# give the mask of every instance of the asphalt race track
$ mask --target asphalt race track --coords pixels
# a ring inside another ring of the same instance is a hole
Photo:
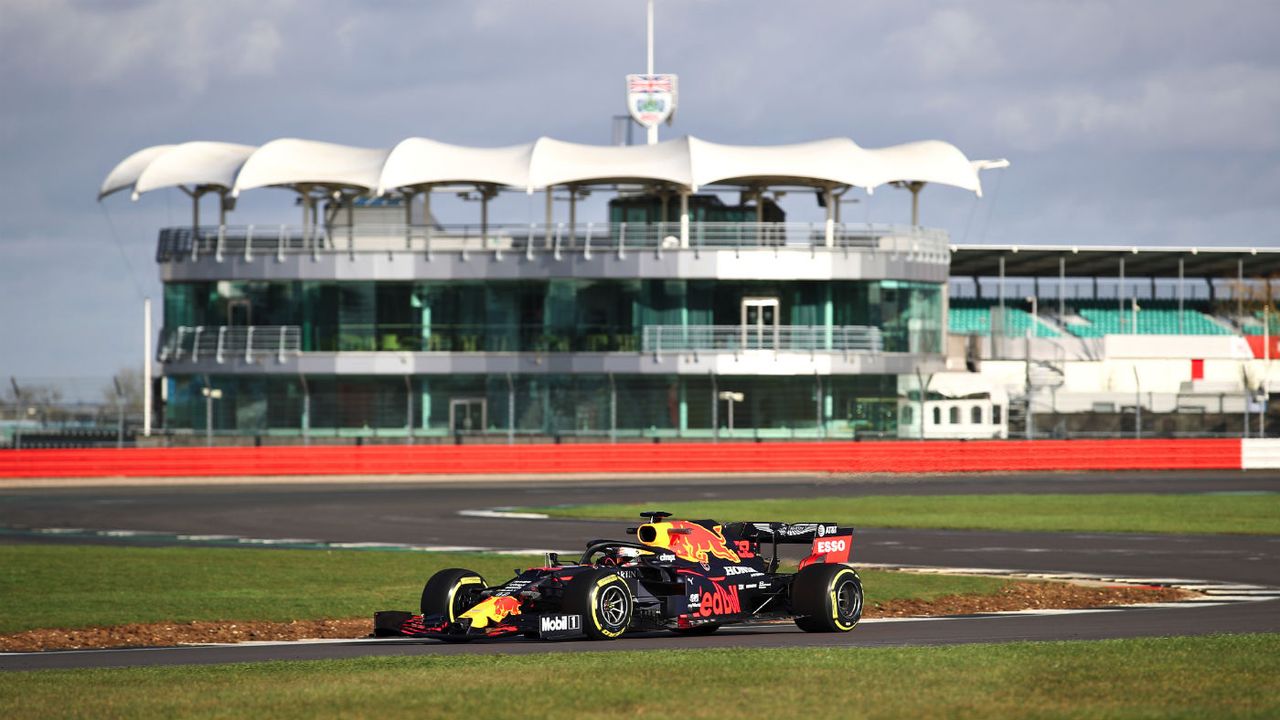
[[[384,484],[57,488],[0,490],[0,528],[76,528],[232,535],[259,538],[311,538],[337,542],[375,542],[573,550],[594,537],[622,537],[622,523],[462,516],[457,512],[505,506],[597,502],[645,502],[660,510],[662,502],[703,498],[795,497],[832,495],[1008,493],[1280,493],[1280,472],[1215,471],[1187,473],[945,475],[845,478],[663,479],[625,482]],[[0,670],[334,658],[379,655],[554,652],[703,647],[862,646],[1098,638],[1226,632],[1280,632],[1280,599],[1190,608],[1161,608],[865,622],[850,635],[803,634],[792,626],[729,629],[707,637],[639,636],[611,643],[510,641],[464,645],[394,640],[58,652],[0,655]],[[860,529],[855,539],[855,562],[1093,573],[1118,577],[1185,578],[1280,587],[1280,536],[1191,536]],[[0,537],[3,542],[85,542],[19,534]]]

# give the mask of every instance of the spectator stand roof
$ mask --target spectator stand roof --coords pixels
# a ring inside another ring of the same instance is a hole
[[[984,245],[951,245],[951,275],[962,277],[993,277],[1000,274],[1000,260],[1004,260],[1003,275],[1015,277],[1055,277],[1061,274],[1076,277],[1119,275],[1122,260],[1125,277],[1177,277],[1180,273],[1186,277],[1220,277],[1233,276],[1260,277],[1280,274],[1280,247],[1232,247],[1061,245]]]

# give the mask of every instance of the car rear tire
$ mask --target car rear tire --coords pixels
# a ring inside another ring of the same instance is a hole
[[[596,569],[576,574],[566,587],[564,595],[564,612],[582,615],[582,630],[590,640],[611,640],[621,636],[630,625],[634,606],[634,601],[625,580],[612,570]]]
[[[423,616],[443,616],[451,622],[482,599],[478,593],[485,588],[484,578],[474,571],[457,568],[452,568],[439,571],[428,580],[422,592],[420,607]]]
[[[797,626],[807,632],[849,632],[858,624],[862,614],[863,592],[859,576],[853,568],[842,564],[817,564],[803,568],[796,575],[791,586],[791,604]]]

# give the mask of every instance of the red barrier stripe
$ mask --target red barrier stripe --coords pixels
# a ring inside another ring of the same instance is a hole
[[[0,477],[115,477],[450,474],[509,474],[735,472],[815,472],[824,473],[1188,469],[1240,469],[1241,440],[1151,440],[1039,440],[1035,441],[823,442],[522,445],[302,446],[240,448],[74,449],[0,451]]]

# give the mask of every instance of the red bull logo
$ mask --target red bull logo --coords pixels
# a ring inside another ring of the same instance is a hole
[[[729,548],[719,526],[709,529],[696,523],[684,521],[646,523],[637,530],[637,537],[642,543],[667,550],[680,559],[706,566],[713,555],[728,562],[740,562],[739,555]]]
[[[484,600],[461,615],[459,619],[471,619],[471,629],[481,629],[501,623],[507,616],[521,614],[519,598],[512,596],[495,596]]]

